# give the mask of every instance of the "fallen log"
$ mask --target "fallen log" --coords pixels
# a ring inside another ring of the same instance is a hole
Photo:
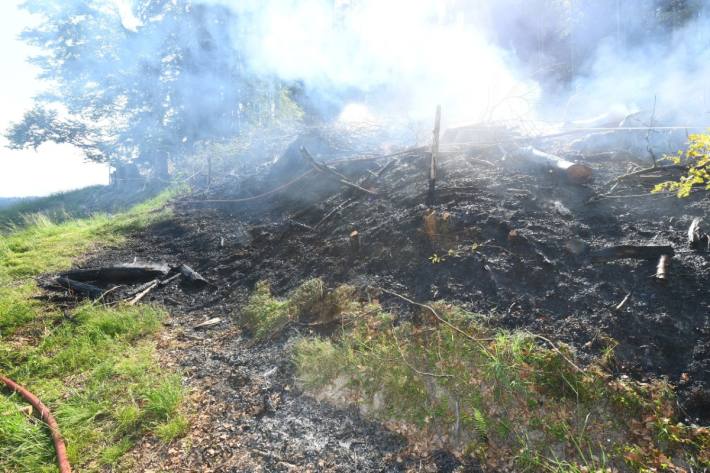
[[[602,262],[619,259],[657,259],[664,255],[670,256],[674,255],[673,247],[669,245],[657,246],[627,245],[621,245],[606,248],[599,250],[593,251],[590,255],[592,262]]]
[[[188,265],[183,264],[178,268],[183,277],[185,282],[192,285],[198,286],[202,286],[209,285],[209,282],[201,275],[195,271]]]
[[[122,283],[145,282],[158,278],[164,278],[170,271],[170,267],[165,264],[138,264],[132,263],[96,268],[79,269],[66,272],[61,275],[75,281],[85,282],[89,281],[109,283]]]
[[[519,148],[514,156],[521,160],[535,165],[548,167],[556,170],[562,172],[571,183],[578,184],[583,184],[591,180],[593,172],[589,166],[568,161],[558,156],[547,153],[530,146]]]
[[[87,297],[93,299],[97,299],[101,297],[103,293],[102,289],[94,285],[77,281],[63,276],[59,276],[54,280],[59,286],[67,289],[82,297]]]

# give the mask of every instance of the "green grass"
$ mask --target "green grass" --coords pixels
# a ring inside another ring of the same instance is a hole
[[[611,354],[580,371],[574,363],[574,354],[567,346],[553,346],[528,333],[507,331],[488,327],[484,318],[441,302],[432,306],[444,323],[424,308],[416,323],[400,321],[377,304],[354,301],[351,288],[328,291],[321,283],[312,280],[283,300],[272,297],[266,284],[260,284],[250,304],[261,308],[242,320],[260,337],[270,332],[274,319],[302,322],[323,317],[314,315],[327,306],[328,319],[339,321],[337,333],[330,338],[304,337],[295,346],[293,356],[302,387],[340,404],[347,400],[361,406],[365,414],[401,430],[414,441],[435,438],[461,454],[474,456],[493,471],[514,466],[515,471],[571,472],[598,471],[671,471],[673,461],[700,471],[710,466],[710,430],[680,423],[672,388],[661,380],[647,384],[612,377],[603,369]]]
[[[78,471],[99,471],[119,465],[122,457],[141,436],[152,433],[167,442],[185,433],[188,422],[181,412],[184,390],[178,375],[163,370],[158,364],[155,351],[155,336],[161,328],[165,314],[160,308],[144,305],[133,307],[84,303],[67,314],[36,299],[40,291],[33,278],[38,275],[68,268],[75,258],[99,246],[120,244],[128,233],[168,217],[165,204],[175,193],[169,190],[123,213],[112,215],[101,214],[81,219],[56,223],[41,215],[34,216],[32,223],[0,237],[0,371],[34,392],[53,412],[65,437],[71,462]],[[41,423],[20,411],[27,403],[2,388],[0,392],[0,471],[57,472],[54,451],[48,431]]]
[[[45,197],[24,200],[0,209],[0,228],[9,229],[16,227],[33,226],[37,214],[48,217],[51,221],[59,223],[66,221],[87,218],[99,213],[112,213],[125,212],[133,206],[150,199],[161,193],[165,187],[161,185],[147,185],[136,189],[116,188],[104,186],[94,186],[72,191],[58,193]]]

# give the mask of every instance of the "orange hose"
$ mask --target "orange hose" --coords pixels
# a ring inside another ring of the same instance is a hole
[[[29,391],[16,383],[10,379],[0,375],[0,382],[4,383],[9,389],[19,394],[35,408],[40,414],[41,419],[47,424],[50,429],[52,437],[54,442],[60,473],[71,473],[71,468],[68,459],[65,445],[57,423],[47,407],[34,395]]]

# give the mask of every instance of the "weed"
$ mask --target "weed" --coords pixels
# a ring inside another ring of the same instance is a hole
[[[289,321],[288,302],[280,301],[272,297],[270,287],[267,282],[259,282],[247,305],[242,309],[242,321],[247,327],[253,331],[254,335],[257,339],[261,339],[273,333],[277,328],[285,325]]]
[[[158,425],[155,430],[156,434],[163,442],[168,443],[185,435],[189,427],[189,423],[188,419],[181,415],[177,415],[164,423]]]

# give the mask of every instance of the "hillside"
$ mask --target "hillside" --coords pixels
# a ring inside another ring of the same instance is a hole
[[[25,200],[29,200],[33,198],[28,198],[6,197],[0,197],[0,209],[8,207],[19,203]]]
[[[643,169],[647,164],[621,147],[580,154],[577,139],[533,139],[533,145],[582,162],[594,174],[591,181],[575,183],[565,171],[489,146],[443,142],[433,202],[428,183],[430,152],[420,146],[387,154],[351,157],[331,146],[331,135],[310,133],[282,146],[281,158],[269,164],[254,162],[236,181],[230,176],[173,201],[173,216],[132,235],[126,244],[100,252],[81,262],[82,268],[105,267],[134,261],[167,264],[175,275],[157,283],[115,285],[109,277],[92,281],[113,300],[126,300],[140,292],[142,302],[165,306],[172,315],[159,354],[165,365],[183,372],[191,393],[192,425],[186,436],[167,452],[156,439],[146,438],[128,456],[139,470],[211,469],[215,471],[415,471],[419,464],[431,471],[583,471],[603,469],[637,471],[663,464],[707,466],[708,423],[708,274],[707,252],[688,247],[688,227],[694,217],[707,217],[709,202],[701,192],[681,201],[673,193],[649,194],[652,184],[676,175],[677,169],[656,168],[627,173],[629,162]],[[188,265],[206,280],[195,279],[179,265]],[[61,289],[53,298],[62,305],[69,302]],[[314,161],[298,149],[305,145],[314,150]],[[672,262],[659,274],[659,255]]]

